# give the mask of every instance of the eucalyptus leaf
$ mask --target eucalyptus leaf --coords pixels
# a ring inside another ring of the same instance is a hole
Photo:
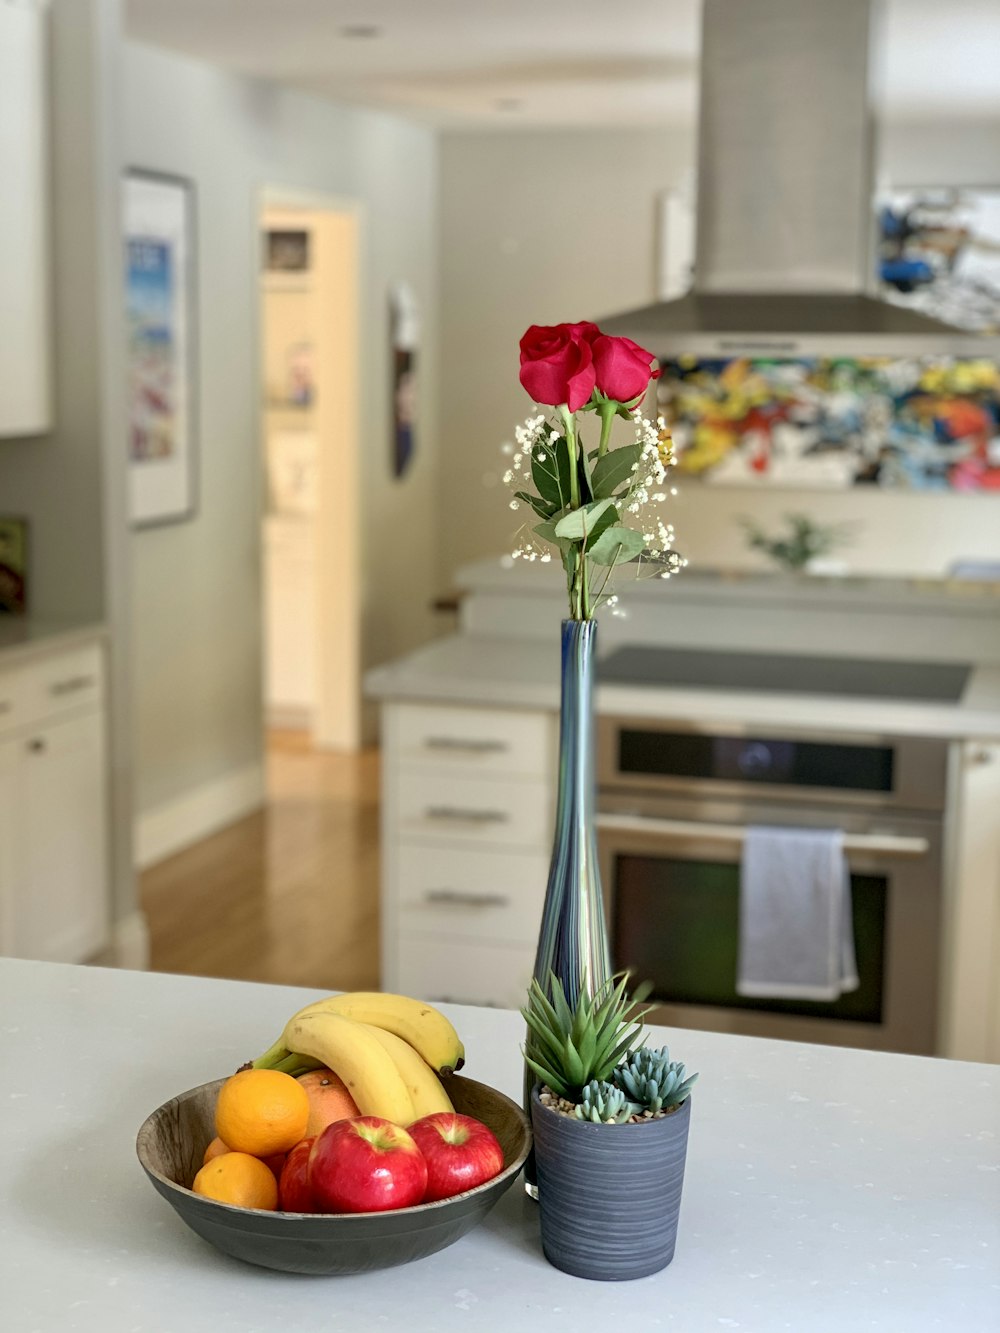
[[[558,511],[559,506],[551,503],[542,498],[523,491],[516,491],[513,496],[518,500],[529,505],[537,515],[543,518],[548,518]]]
[[[583,540],[585,533],[589,535],[600,515],[613,504],[611,499],[602,499],[574,510],[562,517],[556,525],[555,531],[557,536],[576,541]]]
[[[645,544],[643,536],[632,528],[621,526],[606,527],[592,547],[588,547],[588,557],[596,564],[606,566],[624,563],[632,559],[644,549]]]
[[[633,475],[633,466],[638,462],[641,452],[641,447],[638,443],[607,451],[595,464],[592,471],[592,485],[594,496],[599,499],[613,496],[622,485],[630,482]]]
[[[550,513],[566,507],[570,501],[570,467],[567,441],[564,435],[560,435],[554,444],[544,444],[537,447],[532,455],[532,477],[540,496],[554,507]]]

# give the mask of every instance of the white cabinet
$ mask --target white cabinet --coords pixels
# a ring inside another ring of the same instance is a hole
[[[107,774],[102,659],[97,643],[81,648],[40,658],[13,671],[0,671],[0,953],[26,958],[71,962],[82,961],[106,945],[109,935]]]
[[[46,124],[45,11],[39,6],[0,0],[0,178],[3,182],[3,200],[0,215],[0,436],[24,436],[50,429],[48,239],[46,185],[48,174]]]
[[[411,704],[386,704],[383,715],[383,841],[382,988],[436,1000],[520,1007],[531,976],[550,857],[554,809],[557,720],[551,713]]]

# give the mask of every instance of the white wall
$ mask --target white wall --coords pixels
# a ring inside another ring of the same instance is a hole
[[[654,200],[660,190],[679,183],[692,168],[695,143],[693,130],[446,134],[442,143],[442,381],[447,409],[442,416],[442,467],[445,507],[441,557],[442,585],[460,564],[508,548],[517,521],[498,482],[500,446],[531,406],[517,381],[517,341],[528,324],[595,318],[654,300]],[[685,481],[672,513],[679,546],[692,561],[709,565],[759,565],[767,562],[747,551],[736,516],[752,511],[768,527],[789,511],[806,511],[822,522],[853,521],[858,529],[845,555],[859,572],[940,574],[956,557],[1000,557],[1000,498],[980,496],[915,496],[878,493],[756,490],[707,486]],[[880,174],[894,182],[1000,184],[1000,125],[963,122],[948,126],[891,124],[883,132]]]
[[[363,415],[362,528],[364,571],[363,659],[367,663],[401,653],[429,635],[433,624],[429,606],[434,589],[435,399],[437,146],[432,133],[393,117],[341,108],[129,41],[124,45],[124,118],[128,164],[188,176],[197,188],[200,487],[198,512],[194,520],[133,535],[135,701],[140,813],[167,809],[187,792],[218,791],[227,774],[245,775],[261,762],[261,453],[258,392],[257,223],[260,190],[266,184],[360,200],[364,210],[361,291],[363,326],[361,402]],[[416,463],[401,484],[390,477],[387,288],[397,278],[411,282],[426,313],[422,427]]]

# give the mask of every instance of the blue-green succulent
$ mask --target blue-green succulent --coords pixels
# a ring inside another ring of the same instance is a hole
[[[640,1109],[647,1109],[655,1113],[679,1106],[688,1096],[698,1075],[687,1076],[684,1063],[670,1061],[668,1048],[664,1047],[657,1051],[644,1047],[617,1067],[612,1076],[613,1083]]]
[[[580,1119],[598,1123],[623,1123],[628,1121],[637,1109],[620,1088],[609,1082],[594,1079],[582,1089],[579,1101],[575,1108],[575,1116]]]

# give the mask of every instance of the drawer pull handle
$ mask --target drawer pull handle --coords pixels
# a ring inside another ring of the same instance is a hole
[[[482,825],[508,822],[509,817],[506,812],[494,810],[477,810],[446,806],[435,806],[426,809],[425,816],[428,820]]]
[[[32,739],[28,742],[28,749],[33,753],[43,753],[46,749],[46,743],[44,739],[36,737]]]
[[[506,752],[509,748],[507,742],[497,739],[473,739],[445,736],[432,736],[425,738],[424,743],[425,748],[433,750],[443,751],[447,750],[479,754]]]
[[[95,678],[91,676],[77,676],[54,682],[50,687],[50,693],[54,696],[63,696],[91,686],[95,683]]]
[[[433,889],[425,892],[425,902],[430,905],[449,905],[469,907],[506,907],[509,903],[509,898],[499,894],[479,893],[449,889]]]

